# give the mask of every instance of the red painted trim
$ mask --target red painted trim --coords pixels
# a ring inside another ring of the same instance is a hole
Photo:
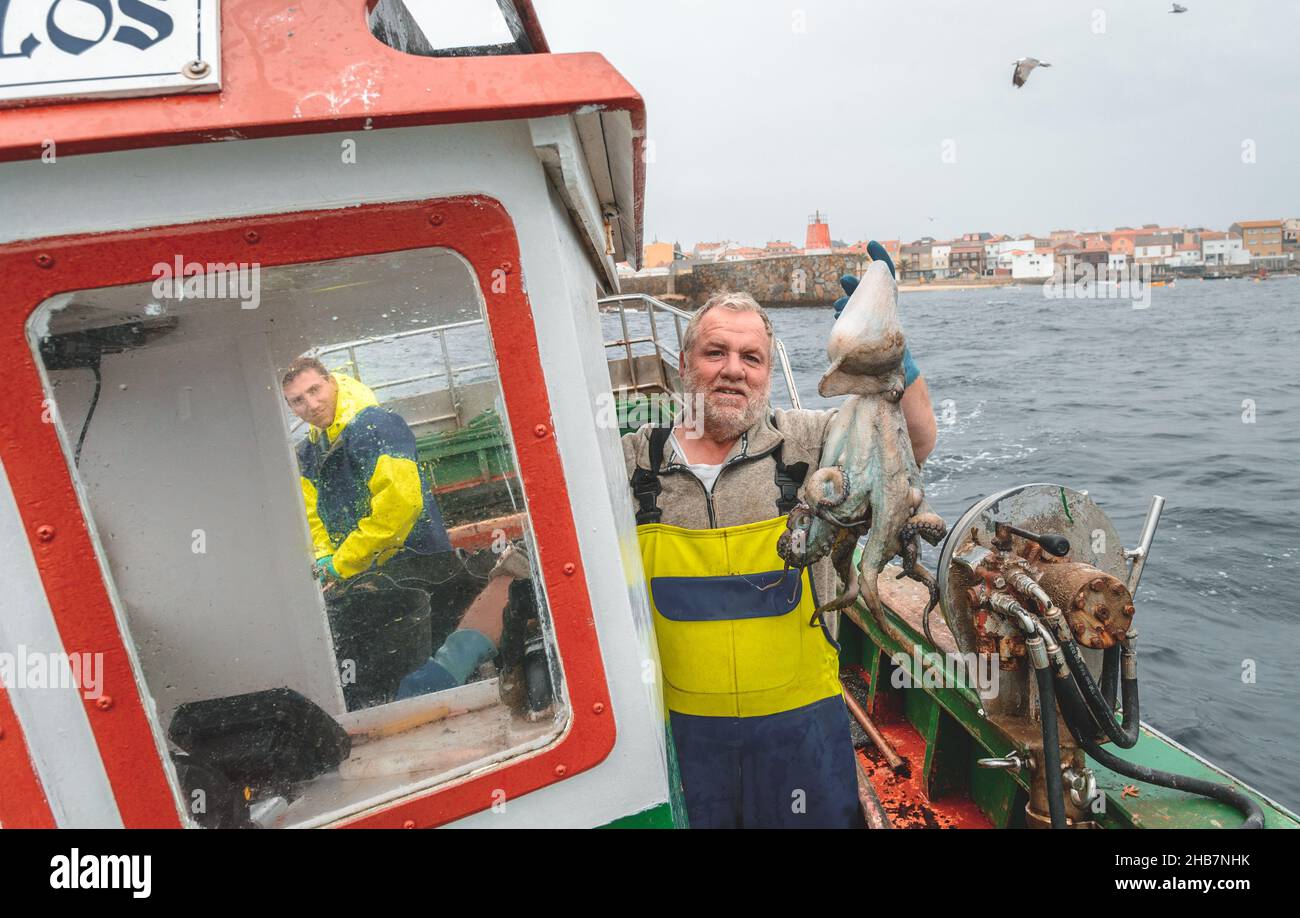
[[[40,104],[4,111],[5,130],[0,140],[0,161],[40,158],[45,140],[54,140],[58,156],[169,145],[376,128],[516,119],[568,113],[586,106],[631,112],[635,134],[644,131],[644,103],[639,94],[599,53],[587,53],[428,58],[397,51],[376,40],[365,24],[366,0],[323,0],[307,5],[286,6],[281,0],[224,0],[222,7],[222,91],[213,93]],[[520,12],[531,38],[545,40],[530,4],[520,3]]]
[[[0,787],[0,828],[56,828],[55,820],[29,754],[24,735],[5,688],[0,684],[0,772],[3,776],[3,783]]]
[[[401,801],[344,823],[353,826],[435,826],[490,807],[496,788],[515,798],[599,764],[614,747],[615,725],[564,474],[553,433],[549,398],[538,353],[533,316],[520,271],[518,242],[512,221],[499,201],[473,196],[227,220],[99,235],[85,235],[0,246],[0,362],[7,370],[10,388],[0,404],[0,458],[8,473],[65,648],[104,652],[105,692],[115,700],[106,711],[87,701],[88,717],[125,826],[176,826],[179,819],[102,578],[87,574],[99,568],[54,426],[41,422],[43,391],[24,323],[38,305],[57,292],[151,281],[153,265],[183,253],[187,261],[228,263],[255,260],[266,267],[436,246],[456,250],[470,262],[483,292],[499,363],[503,390],[560,651],[571,708],[569,729],[557,744],[478,776]],[[36,533],[43,526],[54,527],[54,538],[43,542]],[[503,293],[496,282],[498,268],[508,271]],[[255,244],[245,237],[255,229]]]
[[[210,142],[333,132],[533,118],[594,109],[629,112],[633,137],[633,242],[626,258],[639,268],[642,255],[645,175],[645,102],[601,54],[587,53],[428,58],[397,51],[376,40],[366,25],[367,0],[318,0],[314,4],[288,6],[281,0],[222,0],[222,91],[213,93],[39,104],[3,111],[4,130],[0,135],[0,162],[39,159],[53,140],[56,157]],[[530,0],[519,0],[517,8],[531,41],[548,47]]]

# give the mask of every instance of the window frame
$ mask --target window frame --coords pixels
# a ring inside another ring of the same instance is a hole
[[[557,741],[482,771],[345,817],[335,827],[424,827],[440,825],[492,807],[502,791],[512,800],[596,766],[612,751],[616,737],[615,720],[545,380],[530,301],[522,283],[518,241],[513,221],[500,201],[482,194],[203,221],[102,234],[81,234],[0,246],[0,272],[9,280],[0,296],[0,358],[11,371],[9,397],[0,401],[0,453],[64,649],[104,652],[104,697],[82,701],[125,827],[179,827],[185,823],[144,702],[144,685],[120,625],[56,427],[43,419],[47,395],[26,333],[32,313],[55,294],[154,281],[153,265],[172,261],[177,251],[200,263],[252,262],[273,267],[436,247],[457,251],[476,275],[501,372],[499,376],[549,606],[569,702],[569,720]],[[0,795],[0,821],[49,810],[38,782],[19,777],[14,795]],[[0,713],[9,705],[0,686]],[[23,755],[20,743],[4,743]]]

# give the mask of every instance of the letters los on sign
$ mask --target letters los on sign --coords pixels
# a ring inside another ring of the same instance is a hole
[[[0,106],[33,102],[218,90],[220,86],[219,0],[0,0]]]

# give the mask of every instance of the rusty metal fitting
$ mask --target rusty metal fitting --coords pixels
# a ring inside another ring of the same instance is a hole
[[[1049,664],[1049,659],[1043,638],[1037,634],[1027,639],[1025,643],[1028,656],[1034,668],[1040,670],[1048,668]]]
[[[1032,758],[1028,754],[1023,755],[1014,750],[1007,755],[1002,757],[981,758],[977,760],[977,765],[982,768],[1005,770],[1011,772],[1018,772],[1023,768],[1028,768],[1032,770],[1034,766]]]
[[[1063,663],[1064,657],[1060,647],[1052,634],[1049,626],[1041,622],[1037,626],[1037,633],[1044,643],[1044,649],[1048,656],[1052,658],[1054,662],[1058,660]]]
[[[1036,633],[1036,626],[1026,609],[1013,597],[1006,593],[995,593],[989,599],[989,605],[993,610],[1009,617],[1015,621],[1022,631],[1028,634]]]

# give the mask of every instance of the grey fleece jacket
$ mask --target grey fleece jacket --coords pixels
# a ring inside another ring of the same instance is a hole
[[[662,490],[658,499],[662,523],[689,529],[721,528],[758,522],[778,516],[776,502],[780,493],[775,481],[775,452],[779,445],[785,465],[807,462],[809,476],[819,467],[824,434],[836,410],[775,409],[775,427],[767,414],[733,445],[714,485],[711,499],[699,479],[682,464],[686,459],[674,450],[671,439],[666,443],[659,477]],[[621,437],[629,481],[636,467],[649,469],[649,435],[654,426],[649,424]],[[839,582],[827,558],[813,566],[813,582],[818,601],[825,602],[840,590]]]

